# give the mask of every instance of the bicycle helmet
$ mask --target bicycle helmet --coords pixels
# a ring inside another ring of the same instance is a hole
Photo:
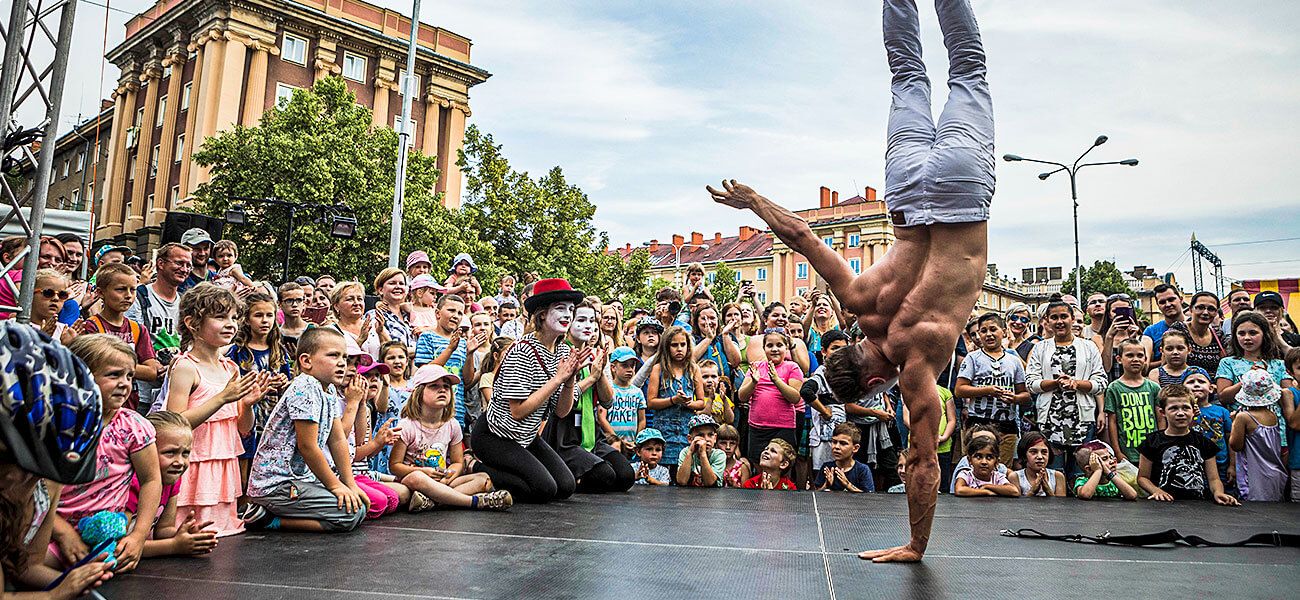
[[[46,334],[29,325],[8,321],[0,324],[0,427],[0,440],[5,445],[0,451],[0,459],[12,462],[31,473],[65,484],[86,483],[94,479],[96,450],[102,426],[102,405],[99,390],[89,369],[65,347],[55,342]]]

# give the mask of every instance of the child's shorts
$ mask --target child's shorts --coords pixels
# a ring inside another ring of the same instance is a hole
[[[320,522],[328,531],[337,532],[351,531],[357,527],[366,515],[365,509],[350,513],[338,506],[338,499],[318,482],[294,482],[282,483],[265,496],[257,497],[250,497],[249,501],[263,506],[273,515],[282,518],[308,519]]]

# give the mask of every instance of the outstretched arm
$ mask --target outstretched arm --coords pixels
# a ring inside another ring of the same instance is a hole
[[[841,299],[851,298],[853,293],[850,286],[855,277],[846,260],[831,248],[822,243],[812,231],[807,222],[787,209],[760,195],[751,188],[734,180],[723,180],[721,190],[706,186],[714,201],[743,210],[751,210],[767,224],[778,238],[796,252],[807,258],[817,274],[825,280],[829,288]]]

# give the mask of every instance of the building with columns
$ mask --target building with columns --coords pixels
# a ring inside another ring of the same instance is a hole
[[[399,13],[357,0],[162,0],[126,23],[126,39],[106,55],[123,73],[114,94],[114,119],[107,165],[107,193],[97,208],[96,238],[132,235],[140,246],[152,245],[168,212],[185,205],[193,191],[210,177],[208,171],[190,160],[201,141],[236,125],[255,126],[266,110],[325,76],[343,76],[361,104],[373,109],[375,127],[396,127],[401,113],[405,59],[411,21]],[[470,111],[468,89],[490,77],[490,73],[470,64],[470,39],[444,29],[420,23],[412,115],[415,150],[437,157],[442,176],[437,185],[447,206],[460,206],[462,180],[455,162]]]

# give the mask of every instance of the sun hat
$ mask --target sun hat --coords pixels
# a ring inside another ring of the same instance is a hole
[[[432,383],[444,378],[450,378],[452,384],[458,384],[462,381],[458,376],[449,372],[441,365],[434,363],[429,363],[418,369],[408,384],[412,388],[425,384]]]
[[[640,362],[640,358],[632,348],[625,346],[620,346],[613,350],[610,355],[610,361],[616,363],[621,363],[625,361],[634,359]]]
[[[585,298],[585,294],[578,290],[573,289],[567,280],[560,278],[549,278],[540,280],[534,285],[532,294],[524,302],[525,309],[531,314],[537,314],[538,310],[542,308],[558,302],[580,302]]]
[[[478,269],[471,256],[467,253],[461,253],[456,255],[451,262],[451,266],[448,271],[448,274],[454,274],[456,265],[462,262],[466,262],[469,266],[472,274],[476,273]]]
[[[440,284],[431,276],[427,274],[422,274],[412,278],[409,288],[412,291],[428,288],[434,289],[435,291],[444,292],[446,288]]]
[[[1241,376],[1240,381],[1241,387],[1235,399],[1238,404],[1248,407],[1267,407],[1277,403],[1281,395],[1280,387],[1270,374],[1262,369],[1252,369]]]
[[[688,423],[688,432],[693,432],[696,428],[710,426],[717,428],[718,424],[712,416],[707,414],[699,414],[692,416]]]
[[[662,433],[657,429],[653,428],[646,428],[639,432],[636,437],[636,445],[640,446],[651,440],[657,440],[662,443],[666,443],[666,440]]]
[[[408,270],[415,265],[421,263],[427,263],[431,265],[433,264],[426,252],[418,250],[410,253],[405,260],[405,265]]]
[[[363,366],[358,366],[357,371],[358,375],[364,376],[374,371],[378,371],[380,375],[388,375],[391,371],[390,367],[386,364],[382,362],[373,362]]]

